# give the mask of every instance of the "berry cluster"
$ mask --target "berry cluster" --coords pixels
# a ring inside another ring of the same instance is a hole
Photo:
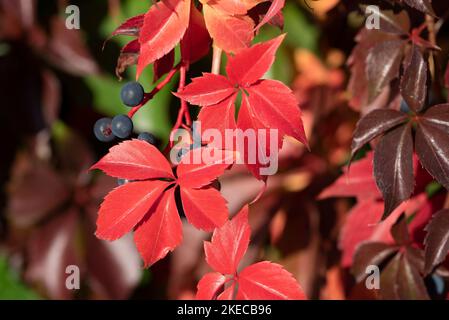
[[[127,115],[120,114],[111,119],[107,117],[102,118],[97,121],[94,126],[94,134],[99,141],[104,142],[111,142],[117,137],[121,139],[127,139],[132,133],[134,129],[132,119]],[[145,93],[141,84],[137,82],[129,82],[123,86],[120,95],[122,102],[129,107],[134,107],[138,106],[143,102]],[[143,132],[138,135],[137,139],[147,142],[152,145],[156,145],[156,138],[151,133]],[[123,185],[131,181],[119,178],[117,182],[119,186]]]
[[[97,121],[94,126],[94,133],[97,139],[103,142],[111,142],[116,137],[123,139],[127,138],[132,134],[133,128],[133,123],[131,118],[126,115],[118,115],[113,118],[102,118]],[[141,84],[137,82],[129,82],[123,86],[120,96],[123,103],[129,107],[135,107],[139,105],[143,102],[145,93]],[[151,144],[155,144],[155,139],[153,135],[149,133],[142,133],[138,136],[140,140],[145,140]]]

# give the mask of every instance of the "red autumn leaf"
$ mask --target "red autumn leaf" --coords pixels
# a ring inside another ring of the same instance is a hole
[[[154,72],[153,82],[155,82],[160,79],[163,75],[167,73],[173,68],[175,56],[175,50],[171,50],[170,52],[154,62],[153,67],[153,74]]]
[[[191,63],[195,62],[203,57],[208,53],[210,49],[211,39],[205,24],[204,18],[200,11],[196,8],[193,1],[191,5],[189,25],[181,42],[181,54],[183,61],[187,61]]]
[[[256,30],[260,28],[265,24],[270,22],[274,17],[276,17],[285,5],[285,0],[272,0],[272,3],[266,14],[260,23],[257,25]]]
[[[223,174],[225,170],[229,168],[234,162],[235,157],[233,152],[211,148],[199,148],[191,151],[183,157],[177,169],[178,182],[181,187],[190,188],[201,188],[211,183],[215,179]],[[204,159],[198,165],[194,162],[195,158]]]
[[[214,273],[209,273],[203,276],[203,277],[199,282],[197,286],[197,290],[196,299],[201,300],[212,300],[217,297],[217,294],[224,285],[226,281],[226,277],[220,273],[216,272],[212,272]]]
[[[301,288],[293,276],[279,265],[266,261],[260,262],[249,266],[239,273],[237,273],[237,268],[241,260],[247,249],[250,236],[250,229],[248,221],[248,207],[246,207],[231,220],[227,222],[223,227],[215,230],[211,242],[205,242],[206,259],[211,268],[220,273],[208,273],[201,279],[198,285],[197,299],[206,299],[233,300],[235,293],[235,287],[239,288],[238,289],[235,299],[242,299],[246,300],[251,299],[263,300],[268,299],[306,299],[306,298]],[[230,283],[228,287],[224,289],[225,278],[219,276],[221,272],[223,276],[228,276],[226,283]]]
[[[207,28],[216,46],[222,49],[226,52],[235,53],[240,51],[240,50],[249,46],[254,36],[254,22],[247,16],[234,16],[227,14],[208,5],[204,5],[203,11]]]
[[[136,229],[134,236],[137,249],[143,258],[145,263],[146,268],[164,257],[182,242],[182,224],[176,206],[174,188],[164,193],[156,207],[149,211],[144,219]]]
[[[283,38],[281,36],[271,41],[256,45],[237,54],[232,58],[228,67],[229,80],[220,75],[206,74],[202,77],[194,79],[184,90],[176,95],[189,102],[206,108],[213,107],[216,112],[224,116],[231,129],[234,129],[234,108],[232,104],[238,91],[242,92],[242,105],[238,114],[237,128],[244,132],[250,131],[255,132],[256,146],[256,154],[248,147],[252,146],[248,138],[242,147],[239,143],[234,143],[235,150],[241,152],[248,168],[259,180],[267,174],[260,172],[261,168],[269,165],[269,157],[279,150],[282,146],[283,137],[287,135],[307,144],[306,138],[297,99],[291,90],[281,82],[270,80],[258,80],[272,65],[275,52]],[[205,127],[213,129],[212,123],[216,124],[212,113],[206,109],[201,115],[201,119],[206,119]],[[269,141],[272,127],[279,132],[277,146],[273,146],[273,142],[266,142],[258,136],[264,134]],[[221,133],[226,127],[223,122],[218,128]],[[259,59],[247,67],[246,63],[252,59]]]
[[[115,71],[118,78],[121,79],[123,78],[121,76],[127,67],[133,65],[137,64],[138,59],[140,52],[140,45],[137,39],[131,41],[123,47],[120,53],[120,55],[117,61],[116,71]]]
[[[236,129],[235,112],[235,102],[237,94],[233,94],[233,95],[219,103],[215,105],[208,106],[201,109],[197,120],[201,122],[201,127],[202,131],[209,129],[213,129],[217,130],[221,133],[221,137],[225,137],[225,129]],[[204,133],[202,136],[203,141],[207,142],[210,146],[221,147],[223,142],[224,141],[209,141]],[[221,115],[220,117],[217,117],[217,113]]]
[[[117,28],[112,32],[112,36],[119,35],[138,36],[142,27],[144,23],[144,14],[140,14],[142,15],[135,16],[130,18],[124,22]]]
[[[278,81],[272,80],[262,80],[247,88],[249,94],[248,99],[249,105],[254,111],[253,115],[267,128],[275,128],[279,130],[279,134],[281,138],[286,135],[290,136],[306,145],[308,144],[301,118],[301,111],[298,105],[298,101],[289,87]]]
[[[114,190],[106,196],[100,208],[97,223],[97,227],[96,236],[101,239],[108,240],[114,240],[119,238],[133,229],[141,220],[163,193],[165,188],[168,186],[168,182],[160,181],[148,181],[129,183]]]
[[[204,73],[202,77],[194,78],[191,83],[181,92],[176,93],[175,95],[195,105],[204,106],[214,105],[224,100],[233,94],[237,90],[226,77],[209,73]]]
[[[163,0],[154,4],[145,15],[144,22],[139,35],[139,42],[141,46],[141,50],[138,62],[136,78],[138,78],[146,66],[156,61],[171,51],[180,41],[184,35],[189,23],[190,11],[190,0]]]
[[[100,169],[110,176],[131,180],[140,180],[162,178],[174,178],[170,165],[157,148],[144,141],[133,139],[133,140],[121,143],[111,148],[109,153],[94,165],[90,169]]]
[[[212,187],[208,187],[200,189],[186,188],[181,188],[181,196],[184,212],[189,222],[197,228],[207,231],[211,231],[215,228],[224,224],[228,217],[228,211],[226,202],[218,190]]]
[[[368,199],[376,199],[382,197],[373,178],[373,158],[374,152],[369,152],[366,157],[352,164],[349,170],[349,167],[344,168],[344,172],[333,184],[322,191],[318,197],[318,199],[323,199],[331,197],[357,197],[358,200]]]
[[[263,261],[245,268],[239,275],[238,279],[239,285],[237,295],[237,299],[246,300],[303,300],[307,298],[297,282],[291,274],[282,268],[282,266],[267,261]]]
[[[248,222],[248,209],[244,208],[241,213],[228,223],[216,231],[213,235],[211,242],[205,242],[204,247],[207,262],[214,270],[224,274],[232,274],[236,272],[239,263],[246,252],[249,244],[251,231]]]
[[[103,169],[108,174],[133,180],[145,180],[130,182],[114,190],[107,195],[101,207],[97,224],[97,236],[103,239],[112,240],[119,238],[134,228],[136,244],[147,268],[161,259],[181,242],[182,236],[182,230],[178,212],[183,210],[188,220],[196,227],[205,230],[211,230],[224,224],[229,216],[226,202],[219,192],[210,185],[228,168],[234,163],[234,157],[233,152],[216,150],[209,148],[196,149],[186,155],[186,159],[195,155],[201,156],[198,164],[184,160],[177,168],[177,182],[169,163],[155,147],[144,141],[136,140],[130,140],[111,148],[110,153],[91,168]],[[174,195],[179,188],[182,208],[177,206]]]
[[[237,55],[233,57],[230,57],[226,68],[228,76],[231,82],[244,87],[251,85],[264,76],[274,62],[276,52],[286,35],[284,34],[274,39],[263,43],[257,44],[250,48],[244,49]]]

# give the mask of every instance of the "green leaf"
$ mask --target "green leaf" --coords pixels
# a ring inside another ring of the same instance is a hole
[[[25,286],[20,280],[18,276],[9,266],[7,261],[5,257],[0,256],[0,300],[10,300],[14,299],[27,300],[35,300],[40,299],[38,295],[33,291]]]

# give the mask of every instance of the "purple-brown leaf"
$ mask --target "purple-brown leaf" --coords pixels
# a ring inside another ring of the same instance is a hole
[[[449,190],[449,136],[448,132],[449,126],[449,105],[440,105],[431,108],[419,119],[415,139],[415,149],[421,163],[430,174],[441,184],[447,189]]]
[[[383,195],[385,206],[383,219],[387,217],[396,207],[404,201],[410,198],[414,188],[413,159],[413,141],[411,127],[410,123],[390,131],[383,137],[375,149],[374,160],[374,173],[377,184]]]
[[[426,227],[427,235],[425,239],[425,263],[424,272],[426,275],[430,273],[436,265],[440,264],[444,260],[447,255],[449,251],[449,209],[445,209],[438,212],[433,216],[430,222]]]
[[[365,116],[358,122],[351,147],[351,158],[353,158],[358,151],[367,143],[378,136],[403,123],[408,119],[407,115],[399,111],[388,109],[377,109],[379,110],[374,110]]]
[[[397,251],[396,247],[384,243],[376,242],[367,242],[360,245],[357,249],[354,256],[354,261],[351,269],[351,273],[355,276],[357,282],[361,281],[368,275],[366,272],[368,266],[372,265],[379,266],[388,258]]]
[[[403,40],[397,39],[383,42],[372,48],[369,52],[366,63],[367,63],[366,70],[368,83],[369,97],[369,101],[372,102],[385,86],[386,86],[394,79],[398,77],[401,62],[403,55],[404,46],[406,42]]]
[[[406,102],[413,111],[419,111],[423,108],[427,91],[427,73],[428,71],[427,64],[420,50],[417,46],[413,46],[407,57],[405,70],[401,80],[400,87],[402,96]]]

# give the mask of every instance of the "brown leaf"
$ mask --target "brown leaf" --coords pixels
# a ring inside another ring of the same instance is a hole
[[[362,281],[367,275],[366,271],[368,266],[373,265],[380,266],[385,261],[394,253],[398,250],[398,248],[384,243],[376,242],[367,242],[362,244],[358,247],[354,256],[354,261],[351,269],[351,273],[355,276],[357,282]]]
[[[383,299],[390,300],[398,300],[399,296],[397,290],[397,280],[401,259],[401,254],[396,254],[393,259],[389,262],[382,272],[380,280],[380,294]]]
[[[428,71],[427,64],[419,48],[414,45],[406,58],[406,65],[404,73],[401,79],[400,87],[402,96],[410,108],[414,111],[420,111],[424,105],[427,92],[427,73]]]
[[[408,118],[408,116],[402,112],[389,109],[377,109],[379,110],[374,110],[362,118],[360,120],[357,125],[351,147],[351,157],[352,159],[355,155],[362,147],[373,139],[391,129],[405,122]]]
[[[370,50],[366,62],[367,64],[366,69],[368,82],[369,98],[369,102],[373,101],[385,86],[386,86],[394,79],[398,77],[399,71],[404,49],[406,42],[403,40],[397,39],[383,42],[377,45]]]
[[[429,223],[426,227],[427,235],[425,239],[425,263],[424,272],[426,275],[432,272],[435,266],[439,264],[444,260],[447,255],[449,251],[449,209],[445,209],[435,213]]]
[[[410,198],[414,188],[413,159],[413,141],[411,127],[410,123],[390,131],[386,134],[375,148],[374,161],[374,173],[377,184],[383,195],[385,206],[383,219],[387,217],[400,203]]]
[[[409,233],[407,225],[407,218],[405,214],[403,212],[391,229],[391,233],[393,237],[393,238],[398,245],[405,245],[409,243],[410,241]]]
[[[37,284],[43,288],[46,295],[53,299],[70,299],[75,292],[66,288],[66,280],[67,276],[66,271],[67,266],[72,265],[76,265],[82,270],[81,260],[77,251],[74,240],[77,232],[77,210],[72,208],[66,213],[52,220],[42,228],[35,231],[30,239],[28,248],[29,264],[26,274],[26,279]]]
[[[415,139],[415,149],[420,161],[427,171],[441,184],[447,189],[449,190],[449,137],[448,133],[449,123],[449,105],[440,105],[430,108],[425,114],[425,115],[419,118]]]
[[[404,300],[428,300],[429,298],[425,284],[422,277],[419,272],[415,265],[412,264],[407,257],[407,255],[402,255],[400,261],[399,268],[397,276],[397,281],[396,286],[399,299]]]

